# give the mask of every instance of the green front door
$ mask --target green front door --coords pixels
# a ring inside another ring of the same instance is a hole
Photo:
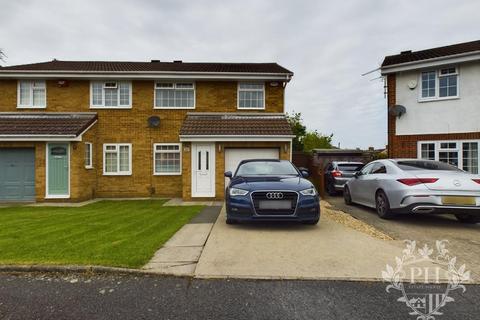
[[[47,197],[56,198],[69,198],[69,144],[61,143],[49,143],[47,147]]]

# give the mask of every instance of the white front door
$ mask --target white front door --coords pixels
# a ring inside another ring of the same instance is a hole
[[[192,197],[215,197],[215,143],[192,143]]]

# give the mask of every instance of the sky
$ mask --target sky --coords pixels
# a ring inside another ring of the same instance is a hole
[[[276,62],[296,73],[286,89],[286,112],[301,112],[307,128],[325,134],[333,134],[334,145],[344,148],[369,147],[383,148],[386,143],[386,104],[382,80],[378,71],[365,76],[361,75],[379,67],[385,55],[396,54],[404,50],[416,50],[480,39],[480,1],[408,0],[360,0],[320,1],[280,0],[166,1],[162,0],[112,1],[54,1],[0,0],[0,47],[7,56],[3,65],[12,65],[53,60],[72,60],[149,61],[154,58],[163,61],[180,60],[194,62]]]

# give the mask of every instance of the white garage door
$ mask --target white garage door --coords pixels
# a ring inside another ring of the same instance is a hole
[[[225,151],[225,171],[230,171],[234,174],[237,168],[239,163],[243,160],[252,159],[279,159],[279,150],[276,148],[227,148]],[[225,181],[228,183],[228,180]]]

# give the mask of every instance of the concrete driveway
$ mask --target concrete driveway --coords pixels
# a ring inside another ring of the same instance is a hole
[[[358,205],[351,206],[345,205],[342,196],[330,197],[326,199],[335,209],[343,211],[362,221],[363,221],[396,239],[400,240],[404,239],[415,240],[418,242],[434,244],[436,240],[441,240],[445,239],[449,241],[448,247],[451,255],[456,256],[458,260],[463,262],[471,272],[473,280],[480,279],[480,224],[472,225],[460,223],[453,215],[407,215],[399,216],[391,220],[384,220],[379,218],[375,210]]]
[[[310,226],[295,224],[271,224],[273,223],[229,225],[225,224],[225,215],[223,211],[217,220],[208,239],[196,268],[195,277],[206,278],[233,277],[238,278],[291,279],[322,279],[379,280],[386,263],[394,264],[395,256],[401,256],[401,251],[404,247],[402,241],[382,240],[346,226],[323,215],[318,226]],[[329,209],[322,207],[324,213]]]

